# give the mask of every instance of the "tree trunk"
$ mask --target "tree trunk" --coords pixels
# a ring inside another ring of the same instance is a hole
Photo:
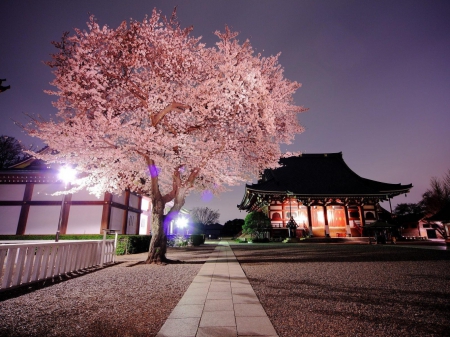
[[[164,210],[165,204],[162,198],[153,198],[152,201],[153,206],[152,213],[152,236],[150,244],[148,256],[146,262],[148,264],[163,264],[167,262],[166,254],[167,246],[167,238],[165,232]]]
[[[152,202],[153,206],[152,215],[152,237],[146,264],[165,264],[171,261],[166,257],[167,245],[167,238],[164,230],[169,226],[171,221],[175,219],[184,204],[187,190],[186,188],[178,188],[174,200],[174,205],[165,217],[164,212],[165,205],[164,198],[153,198]]]
[[[181,208],[184,204],[186,195],[199,171],[197,168],[191,172],[185,184],[182,183],[178,166],[174,171],[173,178],[173,188],[171,192],[163,196],[159,188],[158,173],[154,161],[144,155],[148,165],[152,184],[152,203],[153,207],[152,212],[152,238],[150,244],[148,257],[146,261],[147,264],[165,264],[171,261],[166,258],[167,244],[167,238],[164,230],[169,226],[171,221],[176,218]],[[167,215],[164,217],[164,209],[167,202],[172,200],[174,200],[174,205]]]

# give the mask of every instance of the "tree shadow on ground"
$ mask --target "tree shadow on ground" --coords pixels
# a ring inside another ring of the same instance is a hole
[[[288,247],[284,246],[275,246],[271,247],[265,246],[237,247],[233,246],[233,252],[240,263],[254,264],[268,262],[274,263],[317,262],[356,262],[405,261],[435,261],[450,260],[450,253],[445,250],[430,250],[390,246],[372,245],[362,245],[334,246],[315,245],[309,244],[308,246],[298,245]]]
[[[73,279],[102,270],[108,268],[122,264],[124,262],[114,262],[116,263],[106,265],[102,268],[98,266],[99,267],[93,267],[74,272],[68,273],[43,280],[38,281],[30,284],[23,285],[10,289],[5,289],[0,292],[0,302],[3,301],[21,296],[26,294],[31,293],[37,290],[42,289]]]

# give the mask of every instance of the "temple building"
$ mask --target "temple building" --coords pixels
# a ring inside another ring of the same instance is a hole
[[[55,195],[55,192],[64,191],[65,187],[59,176],[59,167],[55,165],[47,165],[44,161],[29,158],[7,169],[0,170],[0,235],[55,234],[59,222],[61,234],[103,234],[103,229],[114,230],[121,234],[137,234],[144,235],[151,234],[152,228],[152,202],[150,197],[136,194],[129,191],[123,191],[119,196],[106,192],[99,198],[83,190],[73,194],[61,195]],[[171,223],[166,229],[166,235],[172,235],[178,233],[175,223]],[[185,208],[181,212],[185,217],[188,212]],[[173,205],[168,202],[166,212]],[[47,147],[42,151],[49,151]]]
[[[280,159],[280,168],[264,170],[260,180],[256,184],[246,185],[245,194],[238,208],[249,212],[256,211],[262,211],[270,218],[272,227],[270,231],[272,237],[288,237],[288,230],[287,226],[292,216],[297,226],[297,236],[308,235],[316,237],[342,237],[363,236],[363,226],[379,219],[383,210],[378,203],[386,201],[398,195],[408,193],[412,187],[412,184],[406,185],[385,183],[363,178],[358,175],[349,168],[343,159],[342,153],[331,153],[327,154],[308,154]]]
[[[51,234],[56,232],[58,221],[61,225],[61,234],[101,234],[103,229],[115,229],[121,234],[148,234],[151,229],[150,221],[151,217],[151,204],[150,199],[125,191],[120,195],[106,193],[99,198],[83,190],[73,194],[61,195],[54,195],[55,192],[64,191],[64,184],[58,177],[58,167],[46,165],[43,161],[30,158],[14,166],[0,171],[0,235]]]

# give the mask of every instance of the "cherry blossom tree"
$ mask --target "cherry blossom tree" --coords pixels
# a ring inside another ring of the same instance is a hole
[[[78,189],[85,188],[98,195],[106,191],[120,193],[125,190],[151,196],[153,205],[152,232],[148,263],[164,263],[166,250],[165,224],[176,216],[189,192],[194,190],[220,193],[230,186],[247,181],[264,169],[276,167],[281,154],[280,143],[290,143],[295,135],[303,130],[296,116],[305,109],[295,104],[292,97],[301,84],[284,79],[282,67],[278,63],[278,56],[264,57],[254,53],[248,40],[241,44],[236,38],[238,34],[225,27],[225,31],[214,33],[219,38],[215,47],[207,47],[191,35],[192,27],[183,30],[177,21],[175,10],[170,18],[165,18],[155,9],[150,17],[145,17],[142,22],[131,20],[114,29],[99,25],[94,17],[90,17],[87,31],[76,30],[74,35],[64,34],[60,42],[53,42],[58,51],[47,64],[53,69],[55,90],[47,92],[58,97],[54,104],[58,111],[54,119],[44,120],[36,117],[28,130],[29,134],[40,138],[58,153],[41,158],[49,162],[68,163],[84,174],[79,180]],[[173,199],[173,206],[167,215],[163,214],[165,205]]]

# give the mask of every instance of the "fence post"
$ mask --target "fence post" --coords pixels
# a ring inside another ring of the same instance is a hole
[[[101,260],[100,267],[103,268],[103,264],[105,251],[106,241],[106,234],[108,230],[109,229],[103,229],[103,238],[101,252]]]
[[[113,255],[113,263],[115,263],[116,251],[117,246],[118,234],[118,230],[115,231],[115,236]]]

